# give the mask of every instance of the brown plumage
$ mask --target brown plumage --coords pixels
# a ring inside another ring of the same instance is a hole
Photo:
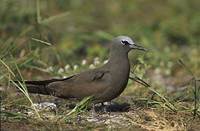
[[[87,96],[94,96],[93,102],[98,103],[112,100],[121,94],[125,88],[127,84],[129,78],[130,66],[128,58],[128,52],[132,49],[136,49],[143,50],[145,49],[140,46],[136,45],[129,37],[125,36],[117,36],[111,43],[110,55],[109,58],[108,63],[99,68],[94,69],[79,73],[63,79],[55,79],[39,81],[25,81],[27,88],[30,93],[37,93],[42,94],[51,95],[62,98],[80,98],[80,99]]]

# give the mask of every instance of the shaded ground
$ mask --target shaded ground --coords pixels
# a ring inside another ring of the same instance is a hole
[[[193,119],[191,112],[185,110],[183,111],[174,112],[168,109],[164,108],[158,108],[156,105],[148,103],[148,101],[141,99],[136,99],[132,97],[125,97],[121,96],[115,100],[116,103],[109,104],[104,106],[104,109],[100,104],[95,107],[96,112],[93,110],[86,111],[81,113],[77,115],[72,115],[65,118],[67,119],[60,119],[60,117],[64,117],[71,109],[75,105],[76,101],[69,101],[49,96],[45,96],[41,95],[38,98],[38,95],[32,95],[35,102],[50,101],[56,103],[57,108],[45,108],[38,110],[43,119],[42,121],[37,119],[34,111],[27,107],[18,105],[20,101],[26,103],[26,100],[21,95],[11,96],[14,97],[18,97],[15,102],[15,105],[12,105],[12,100],[9,107],[9,103],[5,106],[3,111],[10,112],[16,112],[24,115],[7,115],[1,116],[1,127],[2,131],[6,131],[19,130],[21,131],[34,130],[90,130],[94,129],[99,130],[111,129],[128,130],[139,130],[143,131],[148,130],[187,130],[196,131],[200,130],[200,117]],[[185,103],[180,103],[183,105]]]

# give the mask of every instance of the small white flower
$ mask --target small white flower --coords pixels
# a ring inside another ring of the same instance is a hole
[[[160,68],[156,68],[155,71],[156,74],[160,74],[161,72]]]
[[[99,57],[95,57],[94,60],[94,65],[96,65],[100,64]]]
[[[171,73],[169,69],[166,69],[165,72],[166,75],[170,75],[170,73]]]
[[[56,79],[60,79],[62,77],[58,76],[56,76],[52,78]]]
[[[95,61],[99,61],[99,57],[95,57],[94,60]]]
[[[73,70],[76,70],[78,67],[78,65],[74,65],[73,68]]]
[[[103,64],[104,64],[108,63],[108,59],[106,60],[104,60]]]
[[[70,67],[70,65],[68,64],[64,67],[65,71],[68,71]]]
[[[53,67],[51,66],[47,68],[46,71],[48,72],[52,72],[53,71]]]
[[[64,77],[64,79],[68,77],[69,76],[62,76],[63,79]]]
[[[83,59],[81,64],[84,65],[88,62],[84,59]]]
[[[63,73],[64,71],[63,67],[62,69],[61,67],[58,71],[59,74]]]
[[[90,64],[89,67],[89,69],[94,69],[95,68],[94,64]]]

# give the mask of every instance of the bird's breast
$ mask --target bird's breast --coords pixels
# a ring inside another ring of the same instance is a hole
[[[111,81],[111,88],[110,86],[112,93],[113,91],[113,96],[111,97],[116,97],[122,93],[126,87],[127,83],[128,83],[130,68],[130,67],[128,60],[126,64],[126,62],[122,63],[119,64],[119,65],[112,68]]]
[[[122,67],[115,70],[117,71],[113,72],[112,77],[112,83],[120,88],[121,88],[127,84],[130,70],[130,67],[128,66],[124,66]]]

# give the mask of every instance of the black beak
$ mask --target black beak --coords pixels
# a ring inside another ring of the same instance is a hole
[[[136,44],[132,44],[131,46],[130,44],[131,49],[135,49],[143,51],[149,51],[147,49],[141,46]]]

